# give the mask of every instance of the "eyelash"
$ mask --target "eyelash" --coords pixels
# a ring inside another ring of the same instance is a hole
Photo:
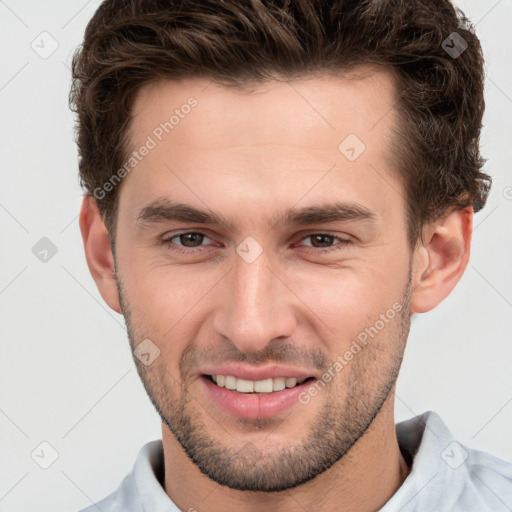
[[[318,254],[326,254],[334,251],[341,250],[352,243],[351,241],[329,233],[321,232],[314,232],[300,239],[300,241],[316,236],[326,236],[338,241],[338,246],[332,246],[324,249],[322,248],[317,248],[310,246],[304,246],[308,252],[312,252]],[[209,237],[204,233],[192,231],[193,232],[182,232],[174,234],[162,240],[162,245],[167,244],[169,247],[173,245],[172,251],[185,254],[190,254],[204,251],[206,246],[199,246],[192,248],[184,249],[179,245],[173,243],[172,240],[181,236],[191,234],[200,235],[208,239]]]

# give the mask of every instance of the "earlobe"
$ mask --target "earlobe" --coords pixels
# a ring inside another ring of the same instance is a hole
[[[424,231],[424,241],[415,251],[413,258],[414,277],[412,286],[411,301],[411,314],[427,312],[433,309],[449,295],[463,275],[469,260],[473,218],[473,208],[468,208],[451,212],[432,224],[426,227]]]
[[[80,226],[84,247],[88,267],[102,297],[111,309],[122,315],[119,301],[114,260],[111,247],[109,235],[100,213],[95,198],[89,195],[85,195],[82,204],[80,215]]]

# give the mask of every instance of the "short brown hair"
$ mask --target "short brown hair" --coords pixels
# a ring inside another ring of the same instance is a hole
[[[398,79],[397,104],[399,124],[391,152],[404,185],[411,247],[417,242],[423,225],[436,219],[448,210],[472,206],[475,212],[485,206],[492,179],[481,170],[485,160],[479,154],[479,141],[484,105],[484,62],[480,42],[464,13],[445,0],[104,0],[88,24],[82,46],[75,53],[72,66],[73,82],[69,101],[77,116],[77,137],[81,185],[93,196],[123,166],[128,154],[131,108],[136,94],[141,87],[155,80],[203,77],[224,85],[242,86],[251,82],[262,82],[279,76],[292,78],[319,73],[345,71],[364,64],[389,66]],[[117,187],[110,187],[97,202],[109,232],[115,234]]]

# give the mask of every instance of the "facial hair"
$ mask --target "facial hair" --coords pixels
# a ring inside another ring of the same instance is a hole
[[[235,490],[265,492],[276,492],[294,488],[311,480],[328,469],[348,454],[351,448],[367,431],[378,414],[397,380],[410,327],[411,267],[400,302],[401,311],[349,361],[350,371],[345,368],[326,385],[314,400],[324,400],[313,421],[305,426],[302,442],[296,444],[300,433],[290,432],[289,439],[295,441],[266,450],[250,442],[238,447],[235,443],[221,443],[214,435],[220,427],[210,416],[201,412],[188,388],[187,376],[197,360],[206,361],[199,347],[189,346],[180,357],[180,378],[176,379],[163,364],[144,365],[134,357],[138,372],[150,399],[164,423],[171,431],[189,458],[202,473],[217,483]],[[325,370],[332,365],[324,354],[318,351],[298,352],[294,345],[281,344],[267,347],[259,354],[237,353],[236,360],[251,363],[267,361],[291,364],[310,362],[316,367]],[[132,352],[147,330],[135,317],[118,274],[117,279],[120,303],[124,315]],[[271,431],[279,425],[274,418],[251,420],[239,417],[238,426],[249,431]],[[296,404],[293,409],[295,414],[300,414],[305,406]]]

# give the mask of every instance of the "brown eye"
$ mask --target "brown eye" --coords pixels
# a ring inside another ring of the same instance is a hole
[[[188,247],[195,247],[200,246],[204,239],[204,235],[197,233],[186,233],[177,235],[180,241],[181,245]]]
[[[321,234],[313,234],[315,235],[311,235],[307,238],[310,238],[312,243],[311,245],[314,247],[322,248],[326,247],[330,247],[334,242],[335,241],[335,237],[331,235]]]
[[[341,250],[350,244],[351,240],[344,239],[338,236],[325,233],[313,233],[303,238],[301,242],[306,246],[306,250],[321,254],[337,250]],[[309,243],[303,243],[309,241]]]
[[[209,244],[204,242],[212,242],[211,239],[202,233],[196,232],[181,232],[183,233],[178,233],[171,236],[167,236],[162,239],[162,244],[165,244],[168,249],[182,252],[187,249],[193,249],[195,248],[206,249]]]

